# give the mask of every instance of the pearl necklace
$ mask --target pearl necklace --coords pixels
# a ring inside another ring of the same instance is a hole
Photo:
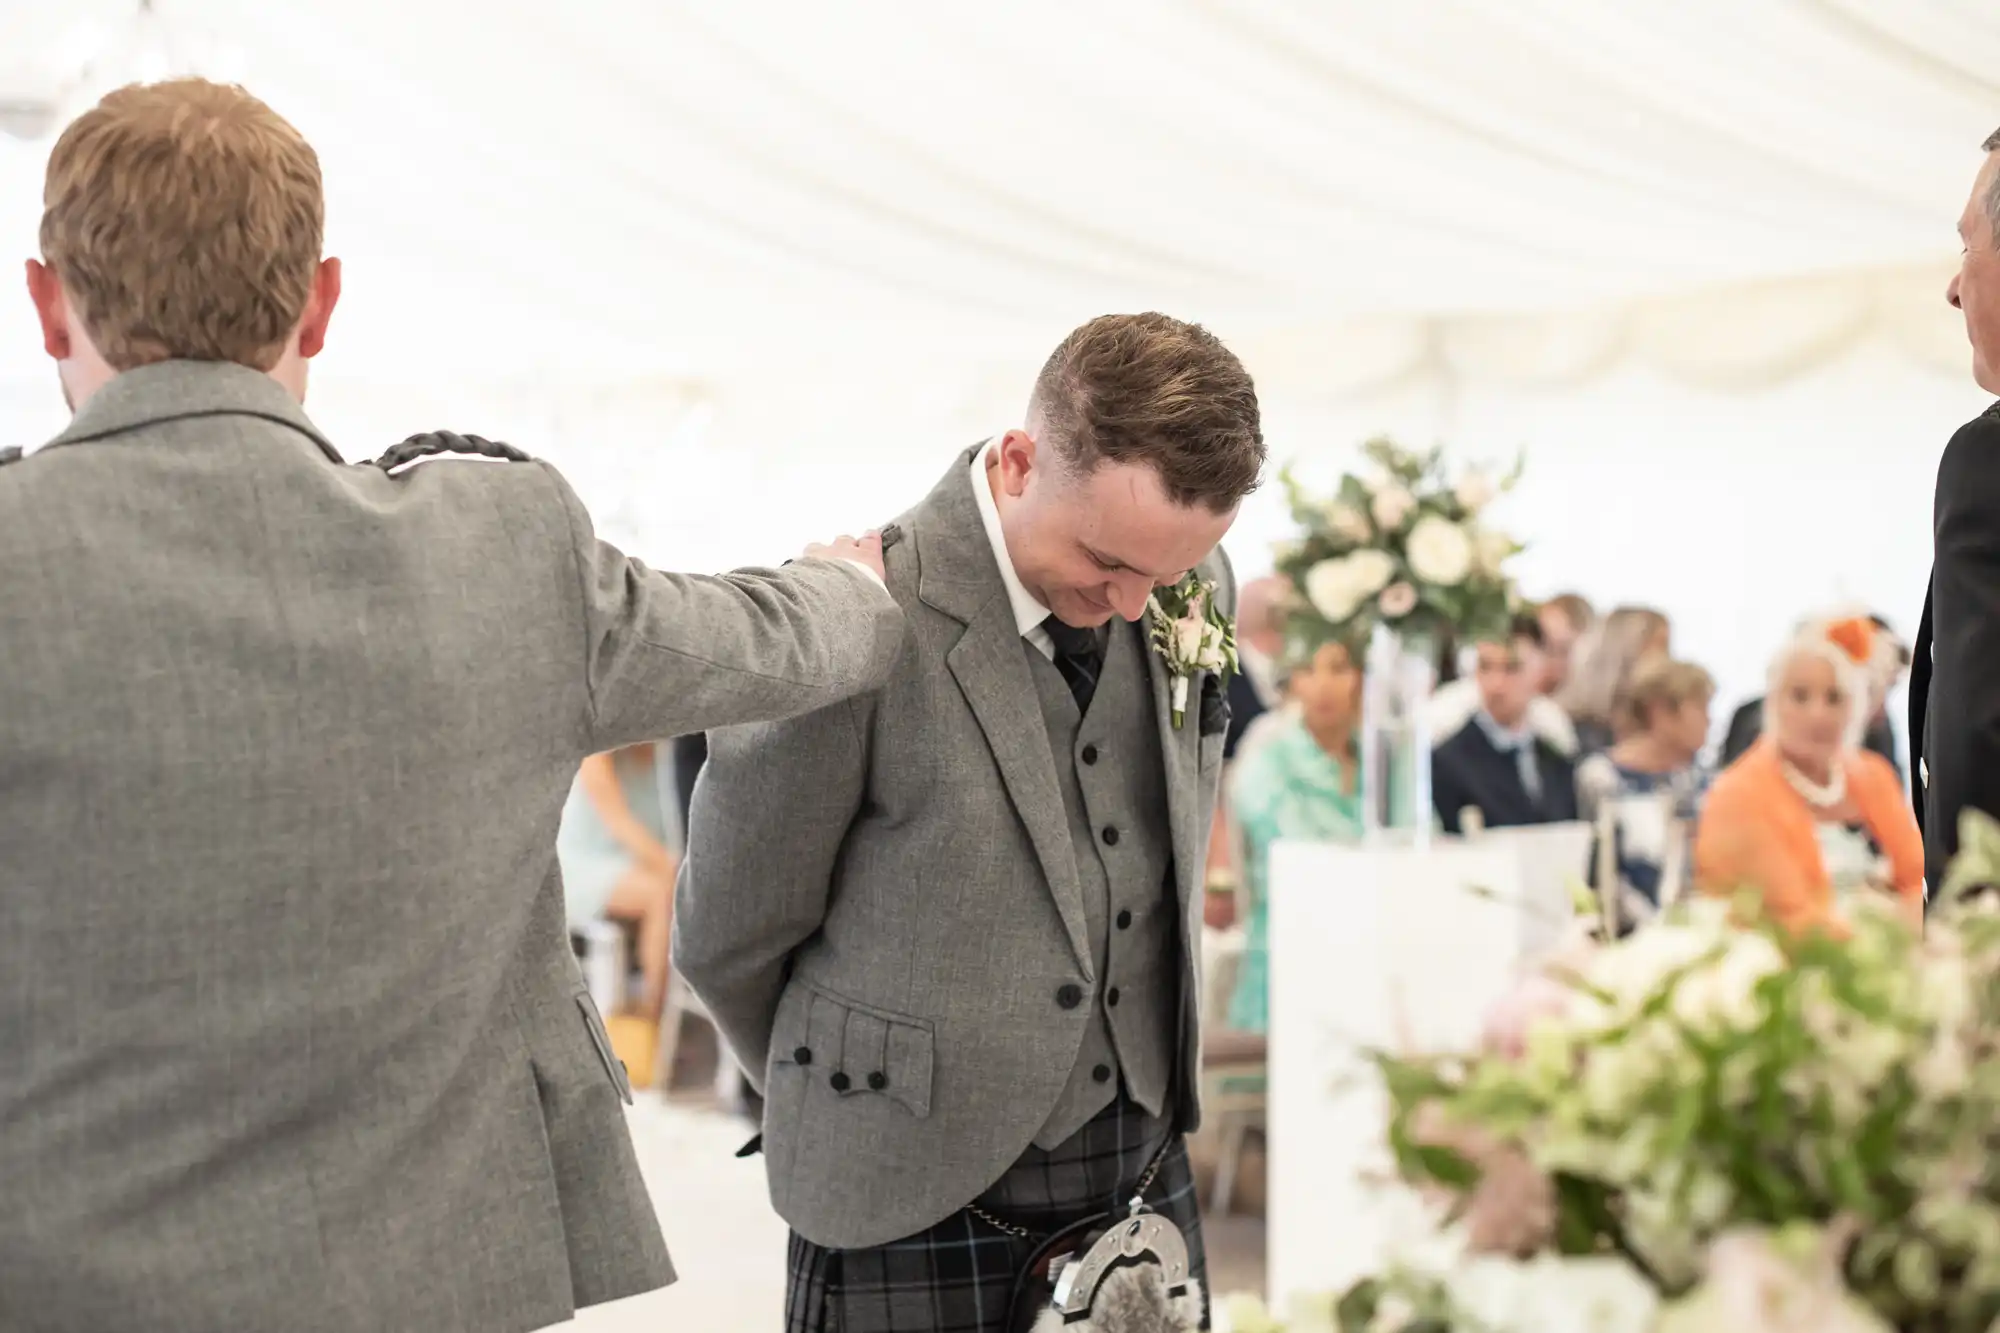
[[[1845,799],[1847,791],[1845,766],[1837,760],[1830,766],[1830,778],[1825,784],[1816,783],[1788,761],[1781,760],[1781,770],[1789,785],[1811,805],[1823,809],[1838,805]]]

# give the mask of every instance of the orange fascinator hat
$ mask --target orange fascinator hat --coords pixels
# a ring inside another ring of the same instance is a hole
[[[1825,636],[1858,666],[1868,666],[1873,658],[1877,628],[1870,619],[1863,617],[1841,619],[1828,626]]]

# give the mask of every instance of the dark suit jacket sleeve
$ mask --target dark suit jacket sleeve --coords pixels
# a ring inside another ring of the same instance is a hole
[[[839,856],[866,794],[873,695],[784,722],[714,731],[690,812],[688,843],[677,887],[672,949],[674,965],[704,1003],[753,1084],[762,1091],[773,1023],[788,974],[789,958],[823,923]]]
[[[885,589],[857,567],[842,561],[807,560],[779,570],[745,570],[715,578],[658,572],[596,539],[583,505],[555,470],[540,464],[567,513],[571,551],[583,616],[578,641],[589,701],[586,754],[726,726],[796,717],[881,685],[897,657],[904,629],[901,611]]]
[[[1445,832],[1451,834],[1462,834],[1460,813],[1472,800],[1460,778],[1460,765],[1448,744],[1434,749],[1432,759],[1432,790],[1434,806]]]
[[[1226,759],[1233,759],[1241,742],[1251,723],[1266,710],[1247,674],[1239,672],[1230,678],[1227,695],[1231,713],[1225,740],[1224,754]]]
[[[1931,782],[1928,833],[1935,862],[1956,852],[1958,814],[1968,807],[2000,814],[2000,418],[1987,414],[1961,428],[1947,447],[1939,468],[1935,516],[1934,619],[1931,736],[1934,748],[1924,751]],[[1934,862],[1930,873],[1940,875],[1944,865]]]

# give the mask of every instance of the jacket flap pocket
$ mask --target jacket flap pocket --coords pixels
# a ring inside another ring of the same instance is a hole
[[[575,998],[584,1020],[586,1029],[610,1080],[625,1104],[632,1104],[634,1099],[627,1072],[622,1062],[616,1056],[600,1013],[590,993],[585,990],[577,993]]]
[[[805,1012],[785,1026],[803,1034],[796,1049],[774,1049],[774,1061],[790,1062],[843,1098],[875,1096],[894,1101],[920,1119],[930,1114],[935,1041],[930,1023],[850,1001],[807,983],[797,983],[793,991],[804,991]],[[788,994],[781,1016],[794,1000]]]

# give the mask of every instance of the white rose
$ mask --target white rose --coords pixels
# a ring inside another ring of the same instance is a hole
[[[1455,499],[1470,513],[1476,513],[1495,498],[1497,491],[1495,484],[1481,469],[1471,469],[1461,478],[1454,489]]]
[[[1205,627],[1204,619],[1190,615],[1174,622],[1175,656],[1182,663],[1193,663],[1200,654]]]
[[[1359,543],[1368,541],[1372,535],[1367,516],[1356,508],[1343,502],[1336,502],[1328,506],[1325,516],[1329,529],[1337,536],[1347,541]]]
[[[1490,530],[1480,530],[1474,539],[1476,551],[1475,565],[1480,572],[1489,576],[1496,576],[1500,574],[1505,561],[1515,553],[1515,542],[1504,533]]]
[[[1416,506],[1416,501],[1409,491],[1398,485],[1391,485],[1377,492],[1372,500],[1371,509],[1377,526],[1384,532],[1392,532],[1400,529]]]
[[[1658,1290],[1623,1258],[1606,1256],[1564,1257],[1541,1255],[1528,1263],[1523,1305],[1526,1317],[1517,1327],[1544,1333],[1650,1333],[1659,1305]]]
[[[1201,670],[1219,672],[1227,666],[1227,660],[1224,645],[1224,631],[1221,625],[1206,622],[1195,664]]]
[[[1432,513],[1420,519],[1410,533],[1407,543],[1407,553],[1412,571],[1420,581],[1441,586],[1456,586],[1462,582],[1472,570],[1474,555],[1472,542],[1463,527]]]
[[[1394,558],[1386,552],[1378,549],[1364,549],[1350,554],[1347,558],[1357,586],[1363,597],[1373,596],[1386,587],[1396,574],[1396,564]]]
[[[1372,591],[1359,588],[1353,569],[1353,555],[1319,562],[1306,573],[1304,589],[1307,598],[1316,611],[1327,620],[1340,624],[1352,617]]]

